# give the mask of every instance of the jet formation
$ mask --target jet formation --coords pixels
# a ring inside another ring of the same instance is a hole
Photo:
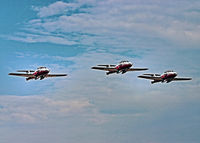
[[[141,71],[148,70],[148,68],[137,68],[132,65],[134,64],[128,61],[122,61],[115,65],[115,64],[108,65],[110,64],[103,64],[92,67],[91,68],[91,69],[107,71],[106,74],[107,75],[115,73],[118,74],[120,73],[123,74],[129,71]],[[29,80],[35,79],[36,80],[38,79],[43,80],[44,78],[53,77],[60,77],[67,76],[67,74],[49,74],[50,70],[48,68],[44,67],[38,67],[37,70],[20,70],[16,71],[19,73],[9,73],[9,75],[25,77],[26,77],[27,82]],[[168,83],[174,81],[179,81],[192,80],[192,78],[187,77],[177,77],[178,73],[171,70],[169,70],[161,74],[156,74],[148,73],[138,76],[138,78],[142,78],[152,80],[151,82],[152,84],[160,82],[163,83]]]

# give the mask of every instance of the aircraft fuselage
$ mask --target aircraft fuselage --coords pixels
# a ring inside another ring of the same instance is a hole
[[[119,64],[115,67],[118,71],[128,69],[131,67],[132,67],[133,64],[130,62],[123,62],[125,63],[121,63]]]
[[[168,82],[172,81],[177,75],[177,73],[175,72],[166,72],[167,73],[163,73],[161,76],[162,80],[163,83],[164,81]]]
[[[35,79],[36,80],[40,78],[40,80],[44,79],[46,75],[51,71],[45,67],[41,67],[39,68],[33,73],[34,77],[34,78],[29,77],[27,78],[26,79],[26,80]]]
[[[38,70],[33,73],[33,75],[37,77],[40,76],[47,75],[49,72],[49,70],[45,69],[47,70]]]

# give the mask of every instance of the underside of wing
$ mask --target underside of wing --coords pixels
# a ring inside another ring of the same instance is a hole
[[[179,81],[188,80],[192,80],[192,78],[175,78],[172,80]]]
[[[16,73],[9,73],[9,75],[17,76],[26,77],[30,77],[34,78],[34,75],[32,74],[28,74]]]
[[[142,75],[137,77],[147,79],[153,80],[160,81],[163,79],[159,76],[158,77],[156,76],[148,76]]]
[[[126,71],[139,71],[148,70],[148,68],[131,68]]]
[[[44,77],[58,77],[67,76],[67,74],[48,74]]]
[[[109,71],[116,71],[116,68],[106,67],[92,67],[92,69],[100,70]]]

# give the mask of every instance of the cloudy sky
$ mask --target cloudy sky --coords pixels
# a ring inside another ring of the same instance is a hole
[[[61,1],[51,0],[2,0],[0,7],[0,72],[0,143],[15,143],[75,143],[79,142],[84,143],[130,143],[134,142],[141,143],[200,143],[200,55],[200,0],[170,0],[166,1],[160,0],[65,0]],[[149,67],[148,73],[161,73],[167,70],[176,70],[179,76],[193,77],[193,81],[185,82],[174,82],[167,84],[157,84],[151,85],[150,81],[136,78],[145,72],[130,72],[123,75],[114,75],[106,76],[104,72],[91,70],[91,66],[99,64],[115,64],[122,60],[129,60],[137,67]],[[19,69],[35,69],[39,66],[47,66],[54,73],[67,73],[69,77],[26,82],[24,78],[7,76],[9,72],[13,72]]]

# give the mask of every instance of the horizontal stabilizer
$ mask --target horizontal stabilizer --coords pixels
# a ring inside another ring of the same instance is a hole
[[[17,72],[26,72],[27,73],[34,72],[34,70],[17,70]]]
[[[143,75],[156,76],[162,76],[159,74],[143,74]]]
[[[115,67],[103,67],[97,66],[99,67],[91,67],[91,69],[101,70],[108,71],[113,71],[111,72],[115,71],[116,72],[117,71]]]
[[[117,65],[96,65],[98,66],[111,67],[115,66]]]
[[[9,73],[8,75],[18,76],[27,77],[34,77],[34,75],[33,74],[23,73]]]
[[[153,80],[159,81],[157,80],[161,81],[163,79],[159,76],[153,76],[149,75],[151,76],[147,75],[141,75],[137,77],[140,78],[141,78]]]

